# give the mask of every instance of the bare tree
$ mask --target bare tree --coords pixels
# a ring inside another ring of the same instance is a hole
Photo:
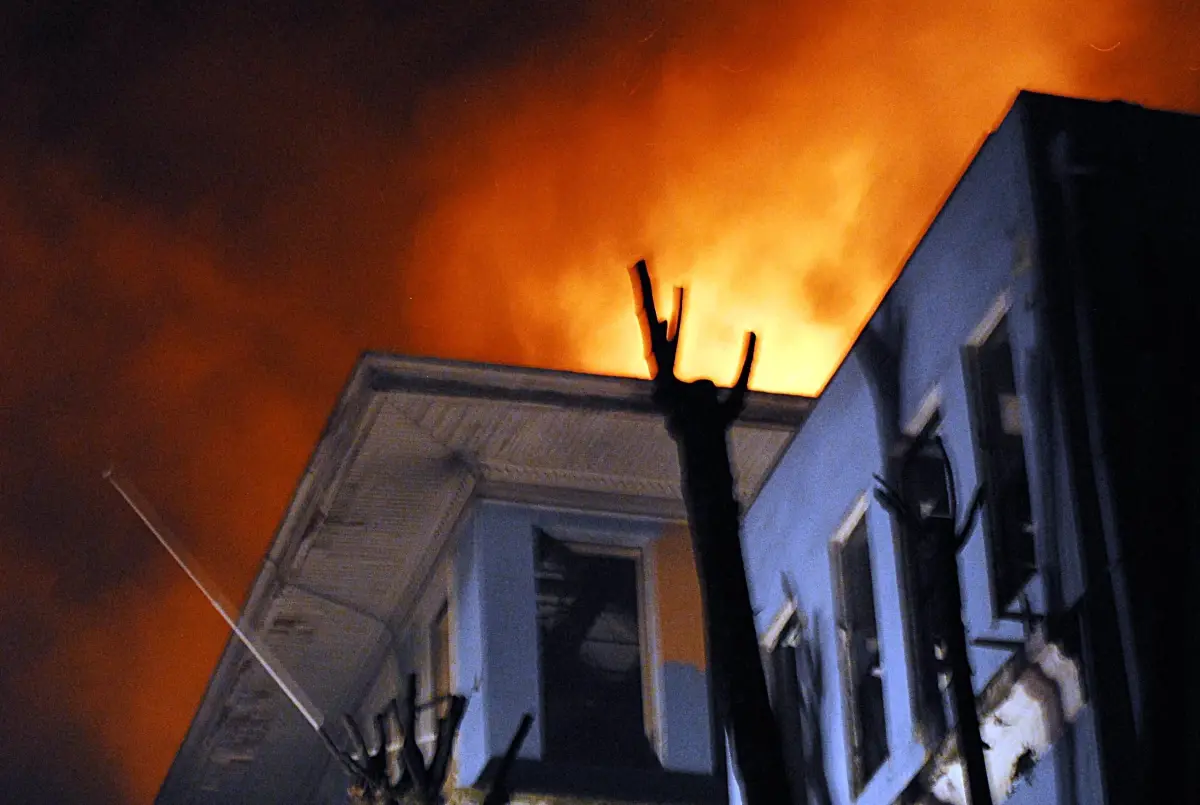
[[[733,388],[723,395],[711,380],[681,381],[675,373],[680,325],[683,317],[683,289],[677,289],[676,313],[672,327],[658,317],[646,261],[639,261],[633,270],[653,384],[653,401],[666,420],[667,430],[678,446],[683,492],[700,582],[707,643],[712,663],[717,713],[729,736],[747,805],[787,805],[791,799],[778,726],[772,713],[759,648],[740,539],[740,508],[736,499],[728,446],[728,430],[743,410],[755,349],[756,335],[748,333],[741,371]]]
[[[350,765],[354,772],[350,787],[351,797],[365,805],[442,805],[444,798],[442,793],[449,773],[455,741],[467,704],[467,698],[457,694],[440,697],[417,705],[417,675],[409,674],[404,708],[395,697],[374,719],[377,744],[373,749],[369,747],[359,726],[349,714],[343,718],[353,748],[349,755]],[[532,715],[525,714],[491,783],[484,800],[484,805],[508,805],[509,795],[507,776],[532,723]],[[446,711],[438,718],[435,746],[431,759],[427,762],[416,741],[416,722],[419,711],[444,705]]]

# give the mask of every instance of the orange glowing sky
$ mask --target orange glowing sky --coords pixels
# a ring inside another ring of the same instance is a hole
[[[29,3],[0,33],[0,154],[0,281],[7,313],[0,322],[0,638],[14,657],[0,673],[0,707],[11,723],[0,743],[0,794],[36,791],[59,802],[150,802],[186,730],[226,636],[221,624],[99,478],[110,459],[119,462],[189,541],[205,568],[232,593],[245,591],[356,355],[367,349],[645,376],[645,366],[627,266],[648,256],[663,299],[680,282],[690,289],[682,359],[684,372],[732,381],[746,329],[761,336],[753,386],[769,391],[818,392],[973,152],[1020,87],[1200,111],[1200,8],[1186,2],[820,3],[741,2],[545,4],[475,0],[453,5],[358,2],[306,14],[274,2],[252,11],[199,8],[152,18],[122,2],[100,15],[62,3]]]

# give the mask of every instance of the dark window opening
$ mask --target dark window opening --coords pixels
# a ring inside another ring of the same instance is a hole
[[[840,649],[851,753],[852,785],[856,796],[888,757],[880,651],[873,582],[865,515],[862,515],[848,538],[835,546],[835,575],[838,586],[838,610]]]
[[[940,453],[934,445],[934,440],[941,434],[941,412],[936,410],[918,436],[912,439],[904,455],[899,458],[900,488],[903,500],[917,503],[921,517],[938,516],[949,517],[949,494],[945,472]]]
[[[906,633],[913,659],[911,688],[917,717],[923,728],[926,745],[936,745],[945,734],[947,727],[946,707],[941,676],[944,647],[937,637],[941,625],[936,606],[937,585],[945,581],[933,576],[932,569],[937,566],[936,547],[927,535],[905,522],[898,522],[902,577],[906,603]],[[915,507],[921,517],[949,517],[950,497],[942,456],[932,444],[941,428],[940,412],[935,412],[923,430],[896,459],[896,475],[902,498]]]
[[[1022,412],[1016,388],[1013,355],[1006,318],[1003,318],[980,346],[966,350],[974,388],[973,415],[976,432],[978,462],[986,488],[985,527],[988,538],[995,604],[1002,611],[1006,611],[1036,570],[1032,513],[1024,451]]]
[[[591,766],[653,768],[661,766],[646,736],[642,686],[641,611],[639,596],[639,560],[635,556],[596,552],[560,541],[537,530],[536,576],[542,699],[543,755],[546,761]]]
[[[792,794],[791,802],[801,805],[808,802],[808,777],[815,759],[814,754],[822,751],[822,746],[813,744],[819,734],[819,715],[817,698],[813,689],[813,674],[819,673],[819,669],[811,667],[811,652],[806,655],[799,615],[793,612],[774,646],[766,650],[765,660],[771,703],[779,729],[786,769]]]

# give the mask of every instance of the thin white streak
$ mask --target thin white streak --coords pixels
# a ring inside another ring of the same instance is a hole
[[[122,497],[156,538],[199,589],[213,607],[316,732],[324,737],[322,726],[323,716],[286,675],[276,659],[265,646],[261,646],[240,628],[225,606],[189,565],[184,552],[146,500],[128,482],[124,485],[119,481],[114,470],[110,468],[102,475]]]

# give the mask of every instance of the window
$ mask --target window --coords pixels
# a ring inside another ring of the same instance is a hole
[[[987,491],[984,524],[988,539],[995,605],[1001,612],[1006,610],[1036,570],[1032,515],[1024,452],[1022,414],[1016,387],[1013,357],[1006,317],[1002,317],[981,343],[965,351],[973,389],[973,418],[976,435],[977,462]]]
[[[867,535],[864,501],[848,534],[832,545],[838,626],[840,664],[842,675],[846,727],[850,745],[852,788],[856,796],[888,757],[879,640],[872,573]]]
[[[818,732],[819,705],[811,687],[813,674],[820,671],[812,667],[812,655],[803,644],[803,631],[799,614],[793,604],[782,611],[779,626],[771,629],[765,651],[765,661],[771,704],[778,725],[793,802],[800,805],[809,801],[807,775],[813,762],[813,752],[821,752],[820,744],[809,748]],[[809,686],[807,691],[801,680],[801,664]]]
[[[437,702],[420,710],[416,721],[417,733],[416,741],[428,764],[432,761],[436,750],[439,720],[447,714],[450,702],[446,699],[453,692],[452,673],[451,636],[448,601],[443,599],[428,622],[422,650],[425,662],[421,670],[422,676],[419,703]],[[450,770],[445,783],[447,791],[454,787],[457,776],[456,766],[452,757]]]
[[[906,635],[912,656],[912,678],[911,689],[916,717],[922,728],[924,742],[928,746],[936,745],[944,735],[947,727],[946,710],[942,690],[940,663],[944,648],[935,637],[941,628],[934,602],[936,585],[946,583],[929,572],[936,564],[935,546],[930,541],[928,535],[913,528],[906,522],[896,522],[906,607]],[[895,475],[901,497],[915,508],[921,517],[948,517],[950,497],[942,457],[932,441],[938,437],[941,425],[940,411],[935,409],[919,434],[907,444],[896,458]]]
[[[540,530],[536,532],[536,581],[542,697],[543,750],[546,761],[569,764],[651,768],[660,766],[646,733],[643,704],[642,611],[639,588],[640,553],[633,551],[606,551],[593,546],[565,543]]]
[[[450,653],[450,634],[448,614],[448,603],[444,602],[435,615],[430,626],[429,642],[430,650],[430,674],[431,698],[448,697],[452,692]],[[439,715],[443,715],[447,706],[444,702],[435,709]]]
[[[427,623],[422,650],[425,661],[421,671],[420,703],[435,701],[452,693],[452,675],[448,602],[443,600]],[[449,706],[449,701],[440,701],[436,705],[424,708],[419,712],[416,725],[418,730],[417,743],[430,761],[435,747],[439,719],[445,715]]]

